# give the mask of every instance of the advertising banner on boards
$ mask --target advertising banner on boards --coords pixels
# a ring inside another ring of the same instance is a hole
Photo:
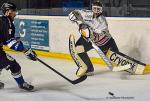
[[[47,20],[42,20],[26,19],[15,19],[15,22],[14,22],[16,29],[16,36],[21,37],[21,39],[23,43],[26,48],[31,48],[36,50],[49,51],[49,21]]]

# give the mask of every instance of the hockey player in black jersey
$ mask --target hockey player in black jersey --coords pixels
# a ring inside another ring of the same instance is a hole
[[[3,47],[4,45],[9,47],[11,49],[22,52],[30,59],[34,61],[36,61],[36,56],[35,52],[30,49],[28,49],[24,48],[23,44],[20,39],[15,37],[15,27],[13,23],[15,17],[17,13],[17,9],[15,4],[9,2],[2,4],[1,9],[3,14],[0,18],[0,72],[3,69],[10,70],[13,77],[17,83],[19,87],[20,88],[25,90],[30,91],[34,89],[34,86],[31,85],[24,81],[23,77],[21,73],[21,68],[20,66],[15,59],[6,53],[5,52],[3,49]],[[1,88],[5,85],[2,83],[0,83]]]

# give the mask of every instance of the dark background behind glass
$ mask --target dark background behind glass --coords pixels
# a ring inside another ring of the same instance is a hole
[[[91,2],[92,4],[93,0],[0,0],[0,5],[1,5],[5,2],[9,1],[14,3],[17,5],[18,9],[20,15],[43,15],[47,16],[54,15],[61,15],[65,16],[68,15],[69,12],[75,9],[90,9],[91,7]],[[99,0],[103,3],[104,9],[104,15],[108,17],[117,16],[134,17],[150,17],[150,0]]]

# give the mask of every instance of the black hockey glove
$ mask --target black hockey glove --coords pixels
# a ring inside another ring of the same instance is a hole
[[[30,47],[28,50],[27,48],[24,52],[24,53],[27,57],[29,59],[35,61],[37,60],[37,55]]]
[[[88,25],[86,24],[82,24],[84,23],[80,24],[79,25],[79,32],[83,38],[87,39],[90,38],[91,34],[92,34],[90,29]]]

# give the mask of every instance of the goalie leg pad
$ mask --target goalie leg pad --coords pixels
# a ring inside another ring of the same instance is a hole
[[[83,45],[78,45],[80,46],[76,46],[75,48],[78,53],[82,53],[85,52]]]
[[[69,40],[69,50],[72,57],[72,58],[78,67],[76,74],[76,75],[80,77],[84,75],[85,75],[85,74],[87,70],[87,66],[79,56],[77,51],[75,47],[75,40],[74,35],[70,35]]]
[[[130,64],[131,68],[127,70],[126,71],[132,74],[138,75],[142,75],[144,73],[145,67],[146,67],[144,63],[141,63],[141,62],[134,59],[120,52],[117,52],[117,53],[110,50],[107,52],[107,57],[109,58],[112,63],[113,64],[118,66],[122,66],[125,65]]]
[[[137,75],[141,75],[145,73],[143,72],[145,68],[145,66],[138,64],[135,70],[135,74]]]
[[[81,58],[86,65],[88,67],[87,72],[93,72],[94,70],[94,68],[92,64],[88,55],[86,54],[88,53],[82,53],[78,54],[80,58]]]

